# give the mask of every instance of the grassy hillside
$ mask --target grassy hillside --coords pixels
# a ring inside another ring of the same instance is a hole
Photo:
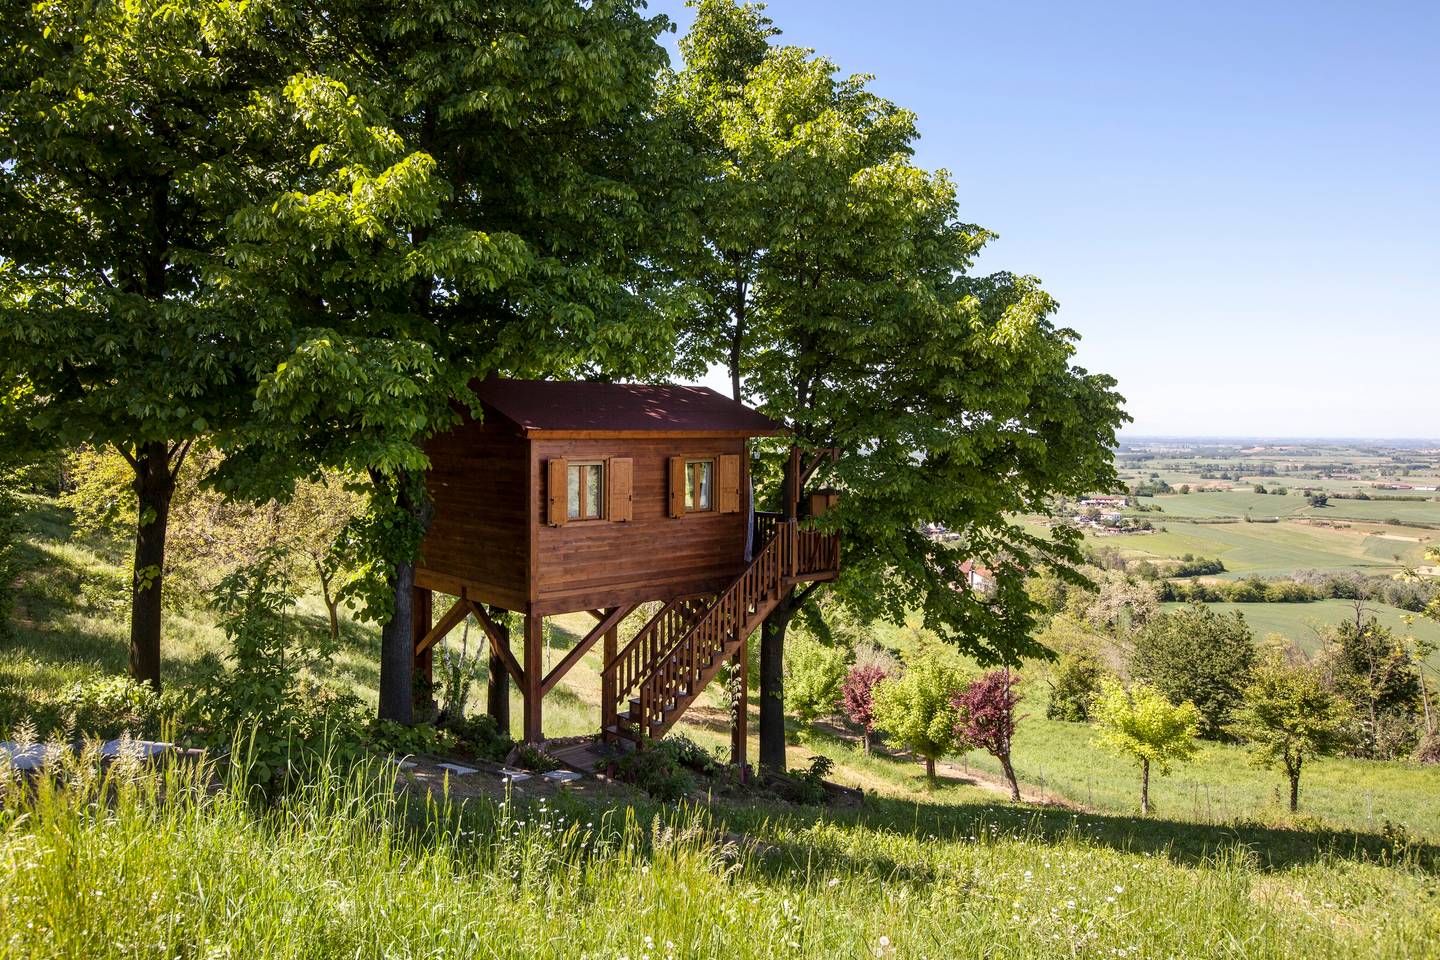
[[[9,956],[602,956],[765,956],[1266,957],[1427,956],[1440,941],[1440,914],[1433,908],[1440,827],[1440,769],[1353,761],[1316,762],[1306,772],[1299,820],[1278,807],[1279,775],[1249,767],[1240,748],[1208,745],[1197,763],[1151,785],[1157,815],[1138,818],[1136,771],[1095,748],[1089,726],[1043,720],[1043,689],[1035,669],[1014,759],[1029,799],[1053,802],[1011,805],[996,791],[994,761],[973,755],[942,766],[942,785],[928,791],[920,764],[882,751],[866,758],[848,732],[822,724],[790,748],[793,766],[821,753],[837,760],[832,778],[870,793],[859,810],[720,804],[702,809],[587,805],[572,797],[547,810],[474,803],[464,811],[399,807],[389,792],[330,779],[268,811],[224,792],[207,797],[172,780],[159,803],[153,784],[122,788],[107,807],[93,805],[82,775],[64,792],[0,791],[0,955]],[[40,502],[30,514],[18,636],[0,643],[0,701],[13,711],[88,674],[120,672],[124,662],[123,570],[101,546],[72,543],[63,513]],[[598,654],[592,652],[545,702],[547,736],[593,732],[598,721]],[[207,614],[174,612],[167,624],[166,671],[180,679],[224,645]],[[349,622],[332,678],[373,699],[377,640],[373,628]],[[706,694],[680,729],[708,747],[724,747],[729,733],[717,695]],[[910,655],[926,646],[976,669],[913,625],[877,628],[875,641]],[[546,659],[553,664],[592,621],[581,615],[556,619]],[[321,630],[322,609],[307,601],[296,623]]]
[[[162,803],[151,779],[28,794],[10,789],[0,803],[0,937],[6,956],[112,958],[142,956],[347,957],[871,957],[1423,957],[1436,955],[1440,924],[1424,848],[1381,847],[1368,854],[1306,840],[1293,860],[1270,865],[1245,848],[1245,832],[1214,831],[1212,852],[1199,857],[1151,832],[1127,836],[1111,818],[1051,814],[972,804],[873,802],[864,810],[825,815],[758,810],[597,810],[562,797],[556,807],[521,808],[478,801],[463,809],[404,804],[385,789],[333,778],[266,810],[227,790],[211,795],[181,773],[165,782]]]

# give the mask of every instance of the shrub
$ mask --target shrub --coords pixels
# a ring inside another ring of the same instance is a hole
[[[787,774],[784,779],[784,797],[791,802],[802,805],[813,806],[824,804],[829,796],[826,786],[826,779],[833,770],[834,762],[831,758],[821,755],[811,757],[807,768],[803,771]]]
[[[230,642],[230,670],[215,664],[204,679],[192,713],[204,743],[242,758],[247,778],[264,789],[281,787],[295,774],[329,752],[333,759],[348,760],[359,755],[362,727],[359,701],[352,696],[332,693],[300,679],[304,668],[321,666],[329,659],[330,645],[302,635],[289,616],[294,598],[279,585],[285,580],[281,556],[270,552],[257,565],[226,575],[217,588],[214,602],[221,626]]]
[[[960,673],[932,656],[925,656],[909,667],[901,676],[880,682],[875,691],[874,718],[876,725],[890,734],[905,747],[925,761],[927,778],[932,786],[937,782],[935,762],[941,757],[954,752],[957,745],[955,729],[958,718],[951,699],[961,684]]]
[[[560,769],[563,765],[560,761],[533,744],[527,743],[521,743],[515,750],[515,763],[522,769],[537,773],[544,773]]]
[[[140,683],[127,676],[105,676],[88,679],[77,684],[56,700],[62,722],[70,724],[77,738],[109,739],[119,737],[127,733],[138,738],[154,739],[160,735],[163,724],[183,712],[183,693],[176,691],[156,692],[149,684]]]
[[[834,713],[841,699],[841,690],[847,669],[847,656],[845,650],[804,639],[798,639],[787,645],[785,652],[786,670],[785,694],[787,703],[802,722],[810,723],[819,717]]]
[[[514,741],[508,736],[500,732],[494,718],[485,714],[448,722],[446,727],[462,749],[473,758],[499,763],[504,761],[514,747]]]
[[[655,742],[640,750],[622,756],[616,765],[619,777],[635,785],[654,798],[663,802],[677,802],[696,789],[695,772],[712,776],[719,768],[713,756],[684,736],[675,735]]]
[[[1243,617],[1236,613],[1223,616],[1203,605],[1193,603],[1185,609],[1156,618],[1136,636],[1130,662],[1131,674],[1153,685],[1172,702],[1192,702],[1200,711],[1200,735],[1211,739],[1226,736],[1225,726],[1248,680],[1256,649]]]
[[[4,481],[0,479],[0,638],[9,637],[13,631],[11,620],[14,604],[14,583],[19,573],[18,564],[15,557],[14,548],[18,535],[19,504]]]

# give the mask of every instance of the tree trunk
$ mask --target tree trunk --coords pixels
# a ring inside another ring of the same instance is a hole
[[[1298,812],[1299,787],[1303,756],[1298,756],[1293,763],[1287,761],[1286,766],[1290,789],[1289,798],[1289,809],[1292,814]]]
[[[1141,806],[1142,815],[1148,815],[1150,811],[1148,788],[1149,788],[1150,770],[1150,765],[1148,759],[1141,759],[1142,773]]]
[[[414,588],[415,563],[411,557],[394,562],[391,580],[393,595],[393,614],[382,628],[378,717],[410,726],[414,723]],[[423,493],[418,501],[410,489],[413,479],[403,473],[397,480],[397,508],[408,513],[426,530],[433,514],[433,508]]]
[[[1021,799],[1018,783],[1011,761],[1009,753],[999,757],[1002,764],[1002,768],[1010,786],[1012,801],[1019,802]]]
[[[137,449],[134,461],[138,516],[133,564],[129,668],[133,678],[160,690],[162,614],[162,592],[168,519],[175,486],[175,478],[171,471],[169,450],[164,442],[148,442]]]
[[[323,565],[317,564],[318,574],[322,591],[322,598],[327,610],[331,643],[338,643],[339,634],[338,601],[333,594],[331,587],[333,578],[325,573]]]
[[[769,615],[762,624],[759,663],[759,763],[762,771],[783,774],[786,770],[786,749],[784,691],[783,687],[784,643],[788,625],[798,608],[792,590]]]
[[[489,659],[487,683],[487,713],[494,719],[499,733],[505,736],[510,735],[509,676],[504,660],[492,649]],[[508,642],[509,630],[504,611],[491,607],[489,611],[492,619]]]
[[[862,735],[863,751],[866,756],[870,756],[872,743],[871,744],[872,736],[871,730],[868,727],[863,730]]]
[[[930,787],[935,788],[938,784],[938,780],[936,762],[934,758],[926,756],[925,761],[926,776]]]

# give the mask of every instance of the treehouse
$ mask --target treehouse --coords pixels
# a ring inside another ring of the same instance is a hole
[[[472,614],[488,636],[493,673],[501,664],[523,696],[524,738],[542,740],[542,700],[597,642],[603,649],[600,730],[606,740],[662,737],[727,662],[743,662],[748,638],[794,584],[836,578],[839,565],[839,536],[804,529],[797,518],[802,503],[815,513],[834,503],[833,490],[803,497],[804,480],[821,461],[804,468],[794,448],[784,514],[755,513],[750,473],[749,441],[785,433],[780,424],[711,390],[698,387],[491,379],[473,384],[483,414],[428,442],[428,488],[435,510],[416,571],[416,668],[422,684],[432,675],[432,646]],[[594,627],[546,673],[544,617],[583,611],[594,617]],[[500,611],[520,613],[525,624],[518,651],[513,648]],[[648,616],[621,649],[620,626],[643,606]],[[458,598],[437,621],[432,614],[434,591]],[[744,709],[736,733],[736,762],[744,762]]]

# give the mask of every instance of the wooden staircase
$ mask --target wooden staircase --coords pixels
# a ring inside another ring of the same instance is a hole
[[[760,545],[747,569],[717,596],[677,600],[666,604],[602,672],[603,734],[606,740],[624,738],[643,745],[646,740],[663,737],[797,582],[835,578],[839,565],[839,536],[800,529],[798,522],[763,513],[757,516],[755,541]]]

